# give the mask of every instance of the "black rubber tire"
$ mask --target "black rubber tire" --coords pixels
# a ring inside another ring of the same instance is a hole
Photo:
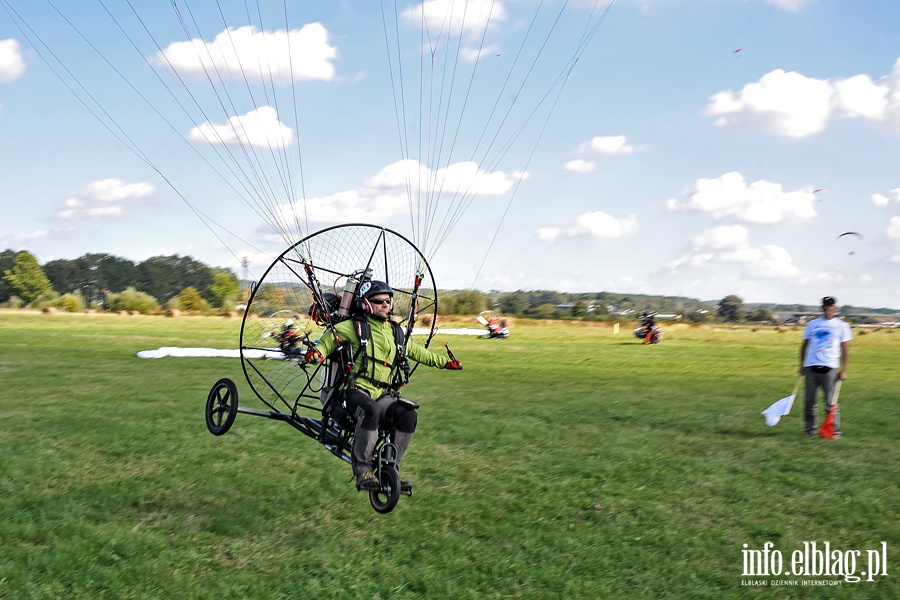
[[[236,386],[230,378],[222,378],[214,384],[207,398],[205,416],[207,427],[211,434],[218,436],[225,434],[231,427],[238,411],[238,392]]]
[[[393,466],[385,466],[380,469],[380,476],[381,490],[369,492],[370,503],[376,512],[384,514],[391,512],[398,503],[400,496],[400,479],[398,471]]]

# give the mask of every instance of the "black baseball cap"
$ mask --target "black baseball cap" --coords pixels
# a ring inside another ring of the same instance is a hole
[[[822,304],[824,306],[832,306],[836,304],[836,300],[835,298],[830,296],[823,297]]]

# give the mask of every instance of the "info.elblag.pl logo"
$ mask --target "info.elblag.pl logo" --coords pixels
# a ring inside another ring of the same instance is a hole
[[[781,584],[802,585],[838,585],[842,582],[855,583],[862,581],[872,582],[877,577],[888,576],[887,541],[881,541],[880,548],[863,550],[845,550],[833,548],[829,542],[818,543],[814,541],[804,541],[801,548],[793,550],[788,558],[770,542],[766,542],[761,549],[751,549],[744,543],[742,552],[743,564],[742,576],[747,577],[843,578],[836,580],[814,581],[795,580]],[[768,584],[762,582],[756,583],[742,581],[743,585]]]

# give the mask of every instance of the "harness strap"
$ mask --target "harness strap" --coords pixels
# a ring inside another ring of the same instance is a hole
[[[379,381],[365,375],[357,374],[357,379],[363,379],[374,385],[379,388],[387,390],[395,388],[392,385]]]
[[[405,337],[401,326],[392,321],[388,321],[392,327],[396,349],[395,357],[393,363],[376,359],[374,355],[374,344],[369,353],[371,334],[371,327],[366,318],[353,320],[355,325],[362,355],[359,372],[354,373],[354,378],[361,378],[385,389],[398,388],[408,382],[409,378],[408,374],[409,370],[408,363],[404,350]],[[369,372],[369,361],[375,362],[392,369],[392,383],[387,384],[374,380],[374,365],[370,377]],[[396,367],[400,368],[393,371]],[[405,375],[405,379],[401,374]]]

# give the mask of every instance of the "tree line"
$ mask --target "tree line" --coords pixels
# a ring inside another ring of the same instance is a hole
[[[88,253],[76,259],[57,259],[41,265],[33,254],[6,249],[0,253],[0,306],[55,307],[72,312],[90,308],[117,311],[153,312],[162,307],[190,311],[232,311],[243,299],[252,282],[241,282],[231,269],[210,266],[186,256],[157,256],[138,262],[107,254]],[[482,311],[493,310],[503,316],[542,319],[621,320],[635,319],[640,311],[647,310],[674,315],[687,322],[764,322],[774,320],[778,305],[746,305],[738,295],[728,295],[717,302],[681,297],[606,292],[588,293],[571,293],[548,290],[517,291],[511,292],[467,290],[439,291],[440,313],[446,315],[476,315]],[[815,306],[790,305],[781,307],[785,312],[816,310]]]
[[[623,315],[627,315],[645,310],[675,314],[692,313],[709,308],[708,304],[691,298],[606,292],[572,293],[549,290],[519,290],[511,292],[492,291],[485,293],[474,290],[456,291],[439,293],[442,314],[476,314],[485,310],[493,310],[503,315],[528,318],[549,319],[562,319],[571,318],[589,320],[621,319]]]
[[[31,253],[5,250],[0,255],[0,305],[8,306],[55,307],[73,312],[88,308],[153,312],[161,307],[185,310],[233,310],[241,300],[242,290],[248,290],[251,282],[243,282],[229,269],[209,266],[186,256],[155,256],[139,263],[109,254],[89,253],[75,259],[57,259],[41,265]],[[609,293],[569,293],[546,290],[504,292],[468,290],[439,291],[440,313],[447,315],[475,315],[486,310],[493,310],[505,316],[525,318],[601,320],[616,318],[645,309],[659,312],[700,314],[705,304],[691,298]]]
[[[177,256],[157,256],[138,262],[106,254],[86,254],[76,259],[58,259],[40,265],[36,257],[27,251],[17,252],[7,249],[0,253],[0,304],[10,306],[55,307],[71,311],[95,308],[152,312],[162,306],[192,311],[216,309],[233,310],[241,294],[240,281],[230,269],[208,266],[190,257]]]

